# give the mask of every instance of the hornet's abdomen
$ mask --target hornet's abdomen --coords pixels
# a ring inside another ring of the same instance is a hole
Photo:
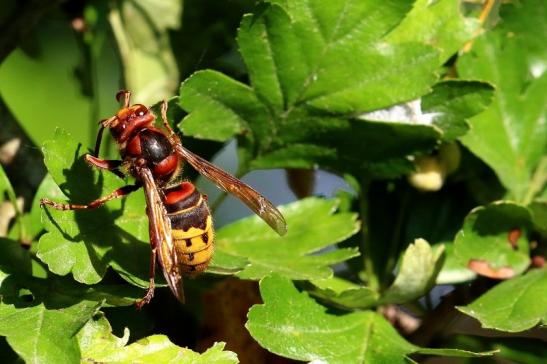
[[[192,276],[203,272],[207,267],[213,255],[213,247],[214,233],[213,229],[212,218],[208,208],[206,199],[195,187],[191,182],[182,182],[181,185],[165,190],[165,204],[167,211],[167,215],[171,223],[173,242],[177,256],[180,265],[181,273]]]

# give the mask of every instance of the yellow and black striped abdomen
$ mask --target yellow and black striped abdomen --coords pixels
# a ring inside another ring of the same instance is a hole
[[[206,198],[189,182],[182,182],[180,186],[166,191],[166,206],[168,213],[168,217],[171,223],[173,242],[177,256],[177,260],[182,274],[189,275],[196,275],[204,271],[212,258],[213,253],[214,233],[213,229],[212,218],[208,208]]]

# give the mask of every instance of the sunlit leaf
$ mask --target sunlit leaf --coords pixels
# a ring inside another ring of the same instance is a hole
[[[425,0],[418,0],[413,4],[413,8],[402,22],[394,31],[389,34],[387,38],[392,41],[416,41],[418,40],[436,47],[441,50],[439,60],[439,64],[444,63],[463,46],[466,41],[470,40],[479,28],[479,24],[478,19],[463,17],[459,9],[461,5],[460,1],[444,0],[435,1]]]
[[[450,141],[462,136],[466,134],[469,129],[468,118],[480,113],[489,106],[492,100],[494,92],[494,88],[485,82],[452,80],[441,82],[435,85],[432,92],[422,98],[422,108],[424,112],[435,115],[433,123],[443,131],[443,140]]]
[[[484,112],[470,119],[471,131],[461,140],[469,149],[493,168],[503,184],[509,191],[509,198],[525,203],[530,178],[537,164],[547,149],[547,127],[545,121],[547,117],[547,72],[545,72],[545,60],[547,56],[544,40],[547,30],[545,3],[540,0],[533,0],[505,7],[502,16],[504,20],[498,27],[475,40],[472,50],[458,60],[458,71],[461,77],[482,79],[491,83],[497,88],[493,104]]]
[[[441,246],[441,244],[433,246],[433,249],[442,247],[443,245],[445,253],[445,259],[441,269],[436,279],[436,284],[454,284],[469,281],[476,278],[476,273],[468,269],[466,265],[454,254],[454,244],[451,242],[444,242]]]
[[[125,328],[123,337],[119,338],[113,334],[109,323],[105,317],[101,315],[89,321],[77,335],[82,353],[82,360],[92,362],[121,362],[156,363],[221,364],[234,364],[239,362],[235,353],[224,350],[225,343],[216,343],[201,355],[189,349],[180,347],[174,344],[164,335],[154,335],[146,337],[128,345],[129,335],[129,330]]]
[[[297,360],[336,363],[407,363],[407,356],[413,353],[420,352],[435,355],[462,356],[478,356],[491,355],[491,353],[474,353],[453,349],[423,349],[409,343],[380,315],[371,311],[363,311],[341,314],[331,313],[303,292],[299,292],[290,281],[279,276],[272,276],[263,279],[260,286],[264,304],[253,306],[249,312],[246,326],[252,335],[262,346],[275,353]]]
[[[392,177],[407,173],[413,168],[406,156],[434,149],[440,137],[439,129],[426,125],[408,125],[375,123],[351,120],[353,115],[413,99],[428,93],[437,78],[435,71],[438,61],[438,51],[421,43],[385,41],[382,37],[401,22],[412,4],[375,1],[362,2],[340,1],[320,5],[314,2],[270,1],[276,5],[265,5],[257,13],[244,17],[238,35],[238,43],[249,73],[251,85],[247,86],[212,71],[198,72],[182,85],[180,103],[189,113],[180,126],[185,132],[205,139],[222,140],[237,134],[243,171],[250,168],[311,168],[317,164],[339,172],[366,173],[383,177]],[[329,23],[337,19],[337,27]]]
[[[134,100],[141,103],[150,104],[164,98],[170,97],[175,91],[178,85],[178,68],[169,41],[168,30],[179,28],[182,8],[182,0],[168,0],[164,1],[152,0],[125,0],[115,4],[109,15],[109,20],[120,51],[120,55],[124,66],[125,79],[127,88],[134,92]]]
[[[427,293],[432,287],[444,261],[444,248],[432,250],[429,244],[423,239],[416,239],[414,243],[409,246],[404,253],[395,280],[392,284],[383,294],[380,300],[383,303],[402,303],[416,299]]]
[[[531,328],[539,324],[547,324],[547,271],[544,269],[533,270],[522,276],[501,283],[487,292],[469,305],[457,308],[480,321],[483,327],[488,328],[511,332],[520,332]]]
[[[248,263],[238,275],[240,278],[259,279],[273,272],[278,273],[290,278],[303,280],[310,279],[326,278],[332,275],[331,265],[344,261],[358,254],[355,249],[324,249],[351,236],[357,232],[360,227],[355,214],[346,212],[336,213],[337,200],[325,200],[317,198],[308,198],[280,208],[287,222],[288,230],[287,234],[281,237],[256,216],[244,219],[219,229],[216,235],[217,243],[217,250],[238,257],[246,258]]]
[[[80,361],[80,353],[75,335],[80,329],[97,311],[101,306],[122,305],[132,305],[139,291],[126,286],[115,285],[87,286],[81,285],[69,279],[52,276],[48,278],[35,278],[30,275],[35,273],[30,254],[16,243],[2,239],[0,262],[2,280],[0,310],[0,335],[5,336],[11,347],[27,362],[43,362],[72,363]]]

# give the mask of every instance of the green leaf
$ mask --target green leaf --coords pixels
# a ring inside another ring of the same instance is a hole
[[[241,271],[245,267],[249,264],[248,260],[244,257],[232,255],[223,250],[216,249],[210,264],[207,269],[207,273],[220,274],[233,274]]]
[[[180,347],[174,344],[164,335],[151,335],[127,346],[129,338],[129,330],[125,328],[123,337],[119,338],[112,334],[111,326],[102,313],[88,322],[77,335],[82,353],[82,360],[88,362],[119,362],[128,363],[132,362],[147,363],[188,363],[197,364],[201,363],[224,364],[238,363],[237,354],[224,350],[225,343],[216,343],[201,355],[189,349]]]
[[[130,306],[141,294],[140,290],[123,285],[105,285],[87,286],[78,284],[72,280],[52,275],[47,278],[35,278],[36,275],[44,276],[43,272],[37,272],[38,266],[30,253],[16,242],[0,238],[0,277],[1,283],[0,294],[2,298],[0,305],[0,335],[6,336],[8,343],[26,362],[71,363],[80,361],[80,353],[75,335],[86,322],[103,306]]]
[[[2,166],[0,164],[0,202],[4,202],[4,198],[6,195],[11,203],[16,219],[16,223],[20,224],[22,215],[19,208],[17,204],[17,198],[14,191],[12,186]],[[3,221],[3,224],[5,224],[5,229],[7,229],[10,222],[6,217],[2,217]],[[19,239],[23,238],[24,227],[20,230]],[[3,231],[2,234],[6,234]]]
[[[212,71],[198,72],[182,85],[180,103],[189,113],[181,125],[184,132],[204,139],[223,140],[237,134],[241,171],[253,168],[310,168],[318,165],[341,173],[368,174],[384,177],[398,176],[413,169],[406,156],[432,150],[440,138],[439,130],[430,126],[375,123],[351,120],[353,115],[413,99],[427,93],[436,79],[437,51],[429,46],[411,42],[387,43],[382,37],[399,24],[410,9],[411,3],[374,1],[364,2],[336,1],[321,5],[312,1],[270,1],[242,20],[238,35],[238,43],[249,73],[251,85],[247,86]]]
[[[454,244],[451,242],[445,242],[442,244],[433,245],[432,249],[439,249],[444,246],[445,255],[445,259],[441,269],[436,279],[436,285],[462,283],[476,278],[476,274],[472,271],[468,269],[466,264],[463,264],[461,260],[454,254]]]
[[[39,146],[50,134],[53,126],[62,126],[73,133],[79,139],[90,143],[93,142],[90,137],[96,130],[96,120],[91,120],[92,103],[82,92],[82,82],[70,70],[74,71],[79,69],[82,56],[76,33],[66,25],[66,20],[58,13],[52,12],[39,23],[38,30],[29,40],[36,43],[33,46],[35,52],[26,52],[20,48],[13,51],[0,66],[0,91],[3,100],[32,140]],[[115,64],[115,60],[106,52],[102,55],[109,61],[109,65]],[[96,76],[103,81],[103,75]],[[34,87],[27,86],[34,83]]]
[[[92,319],[88,321],[82,329],[78,332],[77,337],[81,352],[82,361],[96,361],[95,357],[117,350],[121,349],[126,345],[129,340],[129,329],[125,328],[123,337],[119,338],[112,334],[112,329],[108,321],[100,311]]]
[[[110,265],[128,281],[143,287],[147,287],[150,249],[148,245],[148,228],[147,217],[144,211],[144,194],[136,192],[122,201],[112,201],[100,208],[89,211],[61,211],[46,207],[43,211],[43,222],[48,233],[41,236],[38,246],[37,256],[46,263],[51,271],[60,275],[72,273],[77,281],[88,284],[98,283],[102,278]],[[103,173],[91,167],[84,162],[82,148],[75,143],[68,133],[58,130],[53,140],[44,143],[45,162],[51,175],[72,203],[86,203],[105,195],[127,183],[110,173]]]
[[[60,309],[49,309],[42,303],[28,303],[24,299],[14,302],[0,304],[0,335],[7,336],[7,340],[11,347],[27,362],[75,363],[81,359],[75,335],[81,327],[96,311],[100,307],[100,303],[85,301]]]
[[[547,199],[535,199],[528,207],[532,214],[535,227],[544,235],[547,236]]]
[[[6,269],[7,262],[2,262],[2,270],[9,275],[3,279],[1,291],[2,299],[0,306],[0,335],[5,336],[11,347],[27,362],[38,362],[73,363],[80,361],[80,351],[75,336],[78,331],[95,313],[102,305],[133,305],[135,290],[129,292],[126,286],[100,286],[90,287],[77,284],[71,280],[55,277],[44,279],[33,278],[20,268],[30,266],[28,258],[12,262],[10,268]]]
[[[13,205],[14,209],[18,210],[16,200],[16,196],[12,186],[2,166],[0,164],[0,196],[3,201],[5,194]]]
[[[250,162],[249,166],[254,169],[282,168],[286,167],[297,168],[312,168],[318,164],[331,170],[341,173],[352,173],[358,175],[367,172],[380,178],[392,178],[412,171],[414,167],[408,159],[408,155],[433,150],[441,136],[440,131],[435,127],[428,125],[421,125],[397,122],[384,122],[360,120],[347,120],[307,115],[299,115],[295,110],[292,114],[293,119],[290,124],[286,124],[283,133],[294,142],[274,150],[265,152]],[[313,134],[313,139],[303,144],[298,144],[298,138],[305,137],[306,132]]]
[[[363,311],[341,314],[332,313],[312,299],[305,292],[299,292],[290,281],[279,276],[271,276],[263,279],[259,285],[264,304],[254,306],[249,310],[246,326],[253,337],[260,345],[277,354],[297,360],[336,363],[407,363],[407,355],[424,350],[405,341],[381,315],[371,311]],[[475,356],[491,355],[489,353],[473,353],[457,350],[437,349],[433,354],[442,355]]]
[[[413,4],[413,8],[399,26],[387,36],[388,40],[397,42],[408,41],[420,41],[440,49],[439,64],[443,64],[445,62],[463,46],[465,42],[471,39],[476,31],[479,30],[480,25],[477,19],[463,17],[460,10],[461,3],[457,1],[447,0],[432,1],[426,0],[418,0]]]
[[[500,283],[469,305],[462,307],[458,307],[459,310],[475,318],[480,321],[483,327],[488,328],[511,332],[520,332],[531,328],[541,323],[545,325],[547,322],[547,271],[544,269],[533,270],[522,276]]]
[[[282,238],[274,232],[256,216],[244,219],[219,229],[216,235],[216,249],[233,256],[246,258],[249,264],[238,274],[239,277],[249,279],[259,279],[273,272],[278,273],[290,278],[304,280],[326,278],[332,276],[332,271],[329,265],[341,262],[358,255],[355,249],[329,249],[320,253],[319,251],[331,245],[342,241],[356,233],[359,229],[359,224],[356,220],[357,216],[348,212],[336,213],[337,200],[325,200],[317,198],[308,198],[279,208],[287,221],[288,231]]]
[[[46,174],[46,175],[38,187],[36,193],[32,202],[28,219],[29,219],[28,227],[30,228],[27,233],[29,237],[33,240],[44,228],[41,221],[41,213],[40,198],[44,196],[50,196],[54,198],[62,196],[62,194],[50,174]],[[59,192],[61,194],[58,196],[54,195]]]
[[[196,72],[181,85],[180,94],[180,105],[189,113],[178,126],[184,133],[199,138],[204,138],[213,140],[224,141],[247,129],[247,120],[254,115],[266,115],[266,111],[256,98],[252,91],[249,87],[234,80],[218,72],[210,70]],[[216,114],[218,118],[210,119],[210,113]]]
[[[327,4],[310,1],[270,1],[281,5],[284,11],[274,5],[254,18],[248,17],[243,20],[238,37],[241,52],[249,70],[252,84],[258,86],[257,94],[274,106],[284,106],[285,111],[291,105],[303,102],[332,111],[352,112],[364,111],[389,105],[392,98],[411,99],[409,95],[423,87],[434,77],[430,57],[435,58],[437,53],[431,48],[416,44],[401,44],[393,45],[382,41],[381,37],[399,23],[410,9],[411,2],[397,2],[369,1],[365,2],[343,1],[332,1]],[[414,84],[407,83],[401,78],[393,78],[398,68],[400,72],[408,63],[399,61],[404,58],[414,64],[413,70],[408,70],[409,79],[420,74],[423,78],[416,78]],[[277,89],[277,95],[265,90]],[[271,102],[276,99],[286,102]],[[277,77],[271,77],[272,71]]]
[[[467,119],[475,115],[480,113],[488,107],[492,101],[494,88],[489,84],[482,82],[473,81],[452,80],[440,82],[435,85],[432,92],[422,98],[422,108],[424,112],[438,115],[434,119],[433,123],[443,131],[443,140],[447,141],[451,141],[466,134],[469,129]]]
[[[363,309],[368,308],[376,304],[379,296],[377,292],[367,287],[357,285],[338,277],[333,277],[325,279],[319,280],[314,280],[311,282],[315,287],[309,292],[314,296],[319,298],[335,306],[347,309]]]
[[[178,68],[170,45],[168,30],[179,28],[182,9],[182,2],[178,0],[159,1],[155,0],[125,0],[115,4],[109,15],[109,21],[116,39],[124,67],[125,79],[127,88],[133,91],[133,96],[135,101],[146,104],[151,104],[162,98],[167,98],[173,94],[178,85]]]
[[[480,274],[495,278],[508,278],[522,273],[530,265],[528,242],[525,235],[530,231],[532,218],[529,210],[523,206],[506,201],[500,201],[490,205],[476,208],[466,217],[462,230],[456,235],[454,248],[456,255],[462,264]],[[511,241],[511,231],[518,231],[517,241]]]
[[[528,188],[532,173],[547,149],[547,125],[544,121],[547,116],[547,75],[544,65],[547,53],[544,43],[547,26],[545,21],[546,5],[542,0],[534,0],[502,7],[504,21],[492,31],[486,33],[475,41],[471,52],[458,59],[458,71],[461,77],[482,79],[493,84],[497,91],[492,106],[482,114],[470,119],[471,131],[461,140],[471,151],[486,162],[496,173],[505,187],[509,190],[509,198],[525,203]]]
[[[416,239],[414,243],[409,245],[404,254],[395,280],[391,286],[384,292],[380,300],[383,303],[393,303],[398,304],[416,299],[427,293],[432,287],[444,261],[444,248],[432,250],[429,244],[423,239]]]

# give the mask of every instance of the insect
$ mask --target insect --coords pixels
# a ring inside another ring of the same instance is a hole
[[[62,210],[92,209],[98,207],[111,200],[125,196],[143,186],[145,194],[151,248],[149,286],[144,297],[136,302],[137,309],[148,303],[154,295],[155,265],[157,259],[172,293],[184,303],[182,276],[194,276],[204,271],[212,258],[214,238],[212,218],[207,203],[207,197],[199,192],[191,182],[178,180],[183,162],[187,162],[201,174],[216,184],[225,191],[235,195],[280,235],[284,235],[287,230],[286,223],[283,216],[272,203],[251,187],[183,147],[178,137],[170,127],[167,117],[167,101],[163,102],[161,109],[163,129],[154,127],[156,117],[144,104],[130,104],[131,92],[123,90],[116,95],[116,100],[125,99],[122,108],[112,117],[101,121],[93,156],[87,153],[85,160],[92,166],[109,171],[123,177],[127,172],[135,178],[136,183],[122,187],[105,196],[83,205],[58,203],[45,198],[41,200],[41,204]],[[99,158],[99,154],[103,131],[108,127],[120,150],[121,160],[105,160]]]

